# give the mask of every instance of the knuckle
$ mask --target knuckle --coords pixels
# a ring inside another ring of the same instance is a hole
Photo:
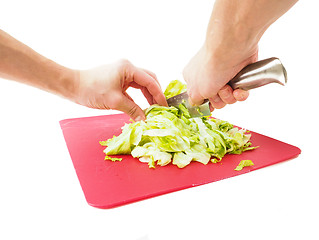
[[[232,104],[236,102],[236,100],[234,96],[233,95],[233,91],[230,86],[226,86],[222,88],[218,93],[218,94],[223,101],[228,104]]]
[[[151,79],[153,80],[150,80],[147,82],[145,87],[148,89],[155,91],[159,91],[160,89],[158,85],[155,80]]]
[[[219,109],[223,108],[226,104],[219,96],[215,96],[215,97],[209,99],[211,104],[215,109]]]
[[[203,88],[200,93],[200,95],[201,95],[203,99],[208,99],[214,97],[212,96],[216,96],[215,95],[212,90],[211,92],[209,89]]]
[[[200,90],[201,96],[202,96],[207,99],[207,98],[211,98],[217,95],[218,89],[217,91],[216,86],[211,86],[209,83],[209,85],[201,87]]]
[[[137,105],[134,105],[129,109],[128,114],[131,116],[135,116],[137,114],[138,110],[138,109]]]
[[[157,75],[155,73],[151,72],[151,76],[156,80],[157,80]]]
[[[226,85],[222,87],[219,91],[220,92],[227,94],[231,93],[232,92],[232,88],[228,85]]]
[[[227,105],[223,102],[220,103],[216,104],[213,105],[213,107],[217,109],[221,109]]]
[[[131,65],[131,62],[128,60],[124,58],[120,59],[119,59],[117,63],[120,67],[126,67]]]

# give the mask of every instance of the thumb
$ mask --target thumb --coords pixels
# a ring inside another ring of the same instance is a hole
[[[145,115],[143,110],[130,98],[124,95],[122,95],[121,99],[121,103],[117,108],[117,110],[119,110],[129,115],[132,119],[136,121],[145,120]]]
[[[202,104],[204,102],[204,98],[200,96],[200,94],[194,91],[192,90],[194,89],[191,89],[186,92],[188,92],[189,100],[188,98],[190,105],[194,106],[198,106]]]

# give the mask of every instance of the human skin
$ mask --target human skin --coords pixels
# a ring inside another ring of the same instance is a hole
[[[136,121],[145,119],[145,115],[143,111],[125,91],[130,87],[140,89],[150,104],[158,104],[167,106],[166,100],[155,74],[147,70],[135,66],[127,60],[123,59],[111,64],[103,65],[94,69],[84,70],[76,70],[65,67],[41,55],[0,29],[0,77],[30,85],[63,97],[68,99],[74,102],[91,108],[104,109],[113,109],[123,111]]]
[[[211,110],[223,108],[227,104],[232,104],[238,101],[243,101],[247,99],[249,95],[248,91],[240,90],[242,89],[233,90],[227,83],[243,68],[249,64],[257,61],[258,57],[258,42],[268,27],[290,9],[298,0],[216,0],[213,9],[207,29],[206,38],[204,43],[197,53],[186,66],[183,72],[184,78],[187,83],[190,102],[194,105],[199,105],[206,99],[210,100]]]

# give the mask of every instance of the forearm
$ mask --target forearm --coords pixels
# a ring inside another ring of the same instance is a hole
[[[0,30],[0,77],[9,79],[24,83],[67,98],[77,103],[88,107],[102,109],[113,109],[122,111],[128,114],[137,121],[146,118],[143,111],[125,91],[130,87],[132,87],[140,89],[150,104],[158,104],[167,106],[166,100],[155,74],[147,70],[136,67],[126,60],[123,60],[113,64],[104,65],[97,68],[82,71],[69,69],[58,64],[42,56],[4,32]]]
[[[24,83],[67,98],[72,98],[75,93],[76,85],[77,72],[62,66],[44,57],[25,45],[4,32],[0,30],[0,77]]]
[[[220,58],[229,54],[232,58],[238,56],[253,54],[257,47],[259,41],[263,34],[269,26],[292,7],[298,0],[220,0],[216,0],[207,31],[205,46],[208,51]]]

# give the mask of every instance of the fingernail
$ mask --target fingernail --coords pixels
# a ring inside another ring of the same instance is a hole
[[[188,97],[188,101],[191,107],[192,106],[198,106],[202,104],[203,103],[198,104],[198,103],[191,102],[193,101],[189,98]]]
[[[243,101],[247,99],[248,95],[247,97],[248,94],[243,92],[243,94],[242,92],[239,96],[239,101]]]
[[[194,105],[190,98],[189,97],[188,101],[190,105],[190,106],[194,106]]]
[[[145,119],[141,116],[137,116],[135,119],[135,121],[140,121]]]

